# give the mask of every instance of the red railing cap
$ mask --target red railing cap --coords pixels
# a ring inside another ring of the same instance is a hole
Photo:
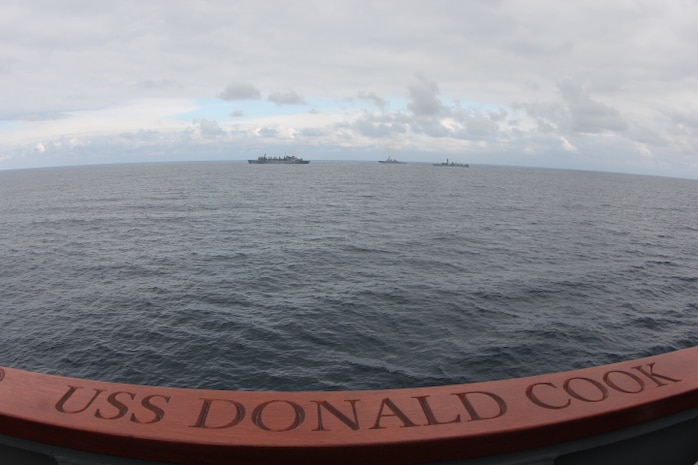
[[[597,435],[698,407],[698,347],[615,364],[522,378],[467,384],[406,389],[326,392],[259,392],[202,390],[113,383],[40,374],[9,368],[0,369],[0,434],[103,454],[176,463],[236,464],[313,463],[414,463],[461,459],[524,450]]]

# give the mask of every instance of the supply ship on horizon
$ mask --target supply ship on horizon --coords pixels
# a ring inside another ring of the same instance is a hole
[[[269,157],[265,154],[259,157],[255,160],[248,160],[248,164],[309,164],[309,162],[295,156],[291,155],[292,156],[276,157]]]

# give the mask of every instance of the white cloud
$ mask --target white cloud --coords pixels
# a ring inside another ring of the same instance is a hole
[[[439,115],[444,111],[444,107],[438,97],[439,92],[438,83],[429,80],[422,74],[417,75],[418,83],[409,86],[409,92],[411,101],[408,105],[408,109],[416,115],[421,116],[430,117]]]
[[[294,91],[289,91],[287,92],[274,92],[268,95],[268,100],[278,105],[301,105],[306,103],[301,95]]]
[[[442,150],[460,151],[483,162],[526,164],[544,152],[550,156],[534,160],[557,165],[563,161],[574,167],[646,170],[649,157],[667,172],[697,177],[698,127],[698,62],[693,57],[698,35],[698,4],[681,0],[661,2],[555,2],[551,0],[513,0],[505,2],[463,2],[458,0],[338,1],[301,0],[291,3],[249,0],[193,4],[180,0],[159,4],[134,1],[86,4],[75,1],[7,0],[0,18],[0,102],[0,167],[21,166],[23,154],[43,145],[42,161],[60,165],[62,153],[75,153],[95,143],[106,153],[149,147],[145,153],[175,152],[176,143],[197,154],[197,143],[208,155],[217,143],[261,145],[306,138],[327,152],[354,149],[352,155],[382,144],[403,144],[439,158]],[[605,166],[590,150],[612,159]],[[81,140],[82,147],[65,143],[70,139]],[[88,152],[80,160],[91,161]]]
[[[193,122],[198,131],[197,131],[200,136],[205,139],[213,139],[223,137],[226,133],[220,126],[217,121],[212,121],[205,119],[194,119]]]
[[[261,93],[256,87],[251,84],[243,83],[234,83],[229,85],[217,96],[224,100],[257,100],[261,98]]]
[[[172,80],[166,79],[154,79],[151,78],[140,81],[135,84],[136,86],[147,90],[169,89],[177,85]]]
[[[560,136],[560,140],[562,145],[563,150],[570,152],[578,152],[578,149],[572,144],[563,136]]]
[[[13,145],[39,140],[54,139],[72,136],[96,136],[150,128],[150,129],[183,128],[183,124],[176,121],[175,117],[198,108],[196,102],[183,99],[152,99],[150,100],[137,100],[126,102],[121,106],[109,107],[97,110],[88,110],[69,112],[58,119],[47,119],[22,122],[20,125],[15,125],[8,131],[0,131],[0,144]]]
[[[622,118],[618,110],[601,102],[594,100],[589,94],[587,90],[573,82],[566,81],[559,84],[560,93],[566,104],[569,114],[569,124],[572,131],[583,133],[597,134],[609,132],[621,132],[627,129],[627,124]]]
[[[366,112],[352,123],[352,129],[356,131],[361,135],[373,138],[379,138],[403,134],[407,132],[409,125],[409,120],[404,114],[393,114],[383,113],[375,114],[370,112]]]
[[[256,130],[255,133],[259,136],[265,138],[275,138],[281,134],[281,133],[278,128],[274,127],[266,126],[268,127],[263,127]]]
[[[377,95],[373,92],[363,91],[359,93],[359,98],[366,101],[370,102],[378,108],[383,109],[387,106],[387,101]]]

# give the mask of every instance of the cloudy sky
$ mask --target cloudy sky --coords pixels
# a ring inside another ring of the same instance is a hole
[[[636,1],[470,0],[335,0],[307,1],[147,0],[108,2],[88,0],[3,0],[0,12],[0,169],[79,164],[187,160],[241,160],[267,153],[271,155],[296,154],[311,160],[379,160],[391,155],[405,161],[443,162],[447,157],[458,162],[614,171],[698,178],[698,20],[698,2],[691,0]]]

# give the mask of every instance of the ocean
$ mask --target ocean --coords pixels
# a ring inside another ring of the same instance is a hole
[[[39,372],[126,383],[229,390],[353,390],[454,384],[533,375],[610,363],[698,345],[698,181],[633,175],[474,165],[467,168],[434,167],[429,164],[386,165],[375,162],[312,162],[308,165],[251,165],[241,162],[197,162],[49,168],[0,172],[0,365]]]

